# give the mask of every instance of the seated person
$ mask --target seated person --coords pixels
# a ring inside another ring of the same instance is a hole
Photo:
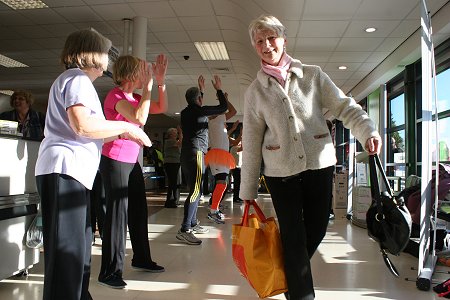
[[[11,95],[10,100],[10,104],[13,110],[4,112],[0,114],[0,120],[5,120],[14,121],[18,122],[18,132],[22,133],[22,136],[26,138],[37,139],[41,140],[44,136],[45,116],[44,114],[40,112],[34,111],[31,107],[34,101],[34,98],[31,93],[21,90],[17,90]]]

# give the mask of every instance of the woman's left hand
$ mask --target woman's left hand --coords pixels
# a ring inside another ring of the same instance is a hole
[[[142,60],[141,59],[140,66],[140,77],[144,86],[144,88],[150,91],[152,86],[153,81],[152,76],[152,71],[149,65],[146,61]]]
[[[368,139],[365,144],[365,149],[368,153],[370,155],[379,154],[381,150],[381,147],[382,143],[380,137],[372,137]]]
[[[158,85],[162,85],[165,84],[165,77],[167,69],[168,64],[168,60],[166,56],[163,54],[159,54],[157,57],[156,62],[152,64],[152,70]]]

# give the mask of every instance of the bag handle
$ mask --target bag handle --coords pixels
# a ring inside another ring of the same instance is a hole
[[[250,208],[252,205],[259,219],[264,222],[266,219],[266,218],[260,207],[258,205],[256,201],[254,200],[250,200],[252,201],[245,201],[244,211],[241,223],[241,227],[242,226],[248,227],[248,220],[250,213],[249,214]]]
[[[387,178],[387,176],[383,168],[380,160],[378,154],[373,154],[375,155],[369,155],[370,180],[371,188],[373,194],[375,191],[375,195],[379,195],[381,192],[378,182],[377,178],[378,178],[376,171],[377,167],[378,168],[386,188],[391,197],[392,195],[393,197],[393,192],[391,187]]]
[[[386,187],[387,191],[392,198],[393,196],[393,192],[390,185],[385,172],[381,164],[381,162],[377,154],[369,155],[370,182],[372,197],[375,199],[377,207],[377,213],[376,218],[379,222],[384,216],[382,210],[381,195],[381,191],[379,186],[377,172],[377,168],[379,169],[381,176]]]

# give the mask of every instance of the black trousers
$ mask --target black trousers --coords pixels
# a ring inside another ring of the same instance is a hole
[[[104,184],[106,201],[106,213],[103,232],[102,249],[102,262],[99,277],[99,279],[104,279],[114,274],[122,276],[123,272],[125,257],[126,227],[128,225],[133,252],[132,264],[144,265],[152,262],[148,238],[148,230],[147,223],[148,213],[143,175],[139,163],[127,163],[121,162],[102,156],[100,164],[100,170]]]
[[[233,181],[233,201],[240,200],[239,194],[240,190],[241,174],[241,168],[236,168],[231,170],[232,171]]]
[[[96,224],[101,238],[103,238],[103,225],[106,213],[105,194],[103,184],[101,177],[100,171],[97,171],[97,175],[96,175],[92,189],[90,193],[91,207],[91,220],[92,232],[95,233],[96,229]]]
[[[187,184],[189,191],[188,197],[185,201],[184,206],[184,215],[183,220],[181,226],[181,231],[186,231],[193,227],[197,224],[197,212],[199,200],[201,196],[202,192],[202,180],[205,170],[204,159],[204,155],[202,151],[198,151],[193,153],[181,153],[181,166],[186,179]]]
[[[305,171],[295,176],[285,178],[265,176],[268,187],[271,193],[273,203],[279,223],[285,263],[285,270],[290,300],[309,300],[315,297],[310,260],[326,233],[329,219],[329,206],[332,196],[332,181],[334,166],[322,169]]]
[[[136,162],[130,174],[128,182],[128,227],[133,253],[132,264],[141,265],[147,265],[153,263],[151,255],[150,246],[148,238],[148,210],[144,179],[142,169],[139,163]]]
[[[92,233],[90,222],[90,193],[88,189],[72,177],[66,175],[53,173],[52,174],[36,176],[37,189],[41,199],[41,207],[43,226],[44,250],[44,261],[45,271],[43,295],[43,300],[58,300],[62,299],[73,300],[84,300],[91,299],[88,291],[90,274],[91,246]]]
[[[166,204],[174,203],[177,204],[179,203],[180,191],[179,193],[178,176],[180,167],[180,163],[166,163],[165,162],[164,167],[168,180],[168,186],[167,191]]]

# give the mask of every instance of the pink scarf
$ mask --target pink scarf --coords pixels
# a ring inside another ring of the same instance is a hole
[[[262,70],[267,74],[273,77],[284,87],[285,82],[287,78],[288,71],[290,67],[291,61],[292,63],[292,58],[285,52],[282,56],[277,66],[270,65],[263,61],[261,61]]]

